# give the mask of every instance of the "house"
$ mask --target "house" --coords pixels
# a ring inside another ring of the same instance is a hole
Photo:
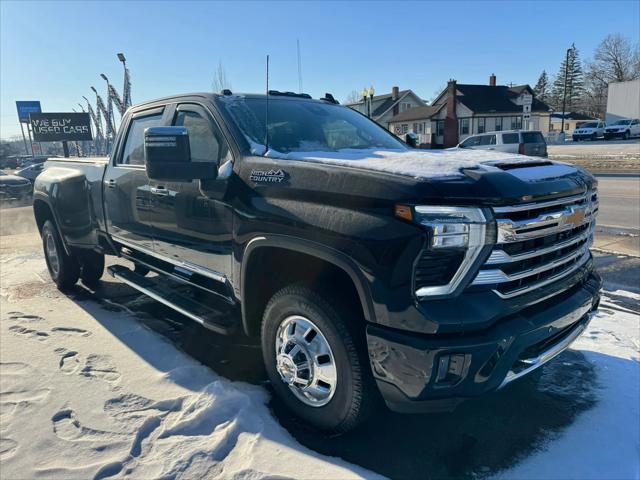
[[[370,117],[384,128],[387,128],[389,119],[396,115],[412,108],[426,106],[425,102],[411,90],[399,90],[399,87],[394,86],[389,94],[378,95],[371,97],[367,97],[358,102],[348,104],[346,105]]]
[[[609,83],[608,90],[606,116],[606,123],[609,124],[622,119],[629,119],[640,118],[640,78],[632,81]]]
[[[573,131],[583,123],[591,121],[597,121],[598,119],[576,112],[555,112],[551,114],[549,131],[556,132],[561,132],[564,116],[564,129],[565,135],[569,136],[572,135]]]
[[[421,138],[421,143],[439,147],[448,147],[455,146],[469,135],[492,131],[523,129],[548,131],[551,110],[548,105],[536,98],[533,91],[529,85],[509,86],[497,85],[495,75],[490,75],[489,85],[467,84],[459,84],[454,80],[449,81],[446,89],[432,102],[431,109],[422,109],[423,117],[418,119],[415,115],[403,115],[399,113],[388,120],[388,129],[397,134],[408,131],[421,132],[413,130],[414,123],[418,129],[422,128],[426,138]],[[525,120],[523,114],[523,107],[527,97],[532,98],[530,118]]]

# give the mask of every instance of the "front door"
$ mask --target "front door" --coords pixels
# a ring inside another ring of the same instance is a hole
[[[149,220],[151,208],[151,198],[149,194],[149,184],[144,161],[144,130],[149,127],[163,125],[163,107],[136,113],[129,119],[127,125],[123,125],[127,132],[122,142],[115,146],[115,150],[105,176],[103,188],[107,231],[112,235],[115,240],[127,245],[152,250],[152,229]]]
[[[152,202],[151,222],[154,229],[154,245],[156,254],[168,260],[191,268],[214,278],[222,279],[231,275],[232,217],[231,208],[222,201],[220,197],[207,194],[209,188],[199,180],[183,181],[162,181],[150,180],[150,191]],[[221,164],[231,161],[231,154],[227,142],[209,112],[199,105],[191,104],[182,104],[177,107],[172,124],[188,128],[192,162],[209,162],[212,168],[217,170]],[[217,184],[214,188],[219,191],[226,183],[225,177],[210,182]]]

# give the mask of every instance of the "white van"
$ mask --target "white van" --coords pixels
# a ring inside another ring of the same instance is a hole
[[[457,148],[468,149],[472,149],[493,150],[510,153],[514,153],[533,156],[547,157],[547,145],[545,139],[540,131],[527,131],[512,130],[506,131],[487,132],[482,134],[472,135],[459,144]]]

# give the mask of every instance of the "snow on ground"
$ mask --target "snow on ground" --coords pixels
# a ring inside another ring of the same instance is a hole
[[[57,292],[49,280],[41,253],[35,252],[4,255],[0,260],[1,277],[0,354],[0,455],[2,478],[245,478],[329,478],[376,477],[372,472],[336,458],[320,455],[300,445],[278,424],[265,404],[269,396],[262,387],[229,381],[187,356],[163,337],[146,328],[128,312],[115,306],[108,309],[93,301],[71,299]],[[598,403],[578,416],[573,424],[510,469],[498,473],[496,478],[602,478],[640,478],[640,371],[639,366],[640,334],[639,315],[614,303],[613,298],[604,298],[601,310],[586,333],[574,344],[596,368]],[[572,387],[551,378],[541,382],[545,389],[564,394]],[[638,296],[618,291],[610,295],[637,302]],[[544,369],[543,376],[552,375],[555,369]]]
[[[548,443],[543,450],[530,456],[514,467],[500,474],[495,478],[512,480],[549,479],[640,479],[640,316],[624,308],[620,309],[605,295],[598,314],[592,321],[588,330],[574,343],[572,348],[581,350],[589,361],[595,365],[599,384],[599,401],[595,407],[578,417],[575,423],[562,434]],[[615,294],[637,299],[637,294],[618,291]],[[557,389],[564,389],[565,385],[556,385]]]
[[[109,311],[90,301],[72,301],[51,289],[41,254],[2,258],[2,304],[0,338],[0,459],[2,463],[2,478],[213,478],[338,478],[373,477],[373,473],[335,458],[324,457],[301,446],[276,422],[265,404],[269,396],[263,388],[226,380],[181,352],[163,338],[142,326],[126,311]]]
[[[640,158],[640,140],[636,139],[625,141],[606,141],[584,142],[567,142],[563,144],[553,145],[548,145],[548,150],[549,156],[553,159],[564,160],[592,158],[595,159],[599,158],[632,159]]]

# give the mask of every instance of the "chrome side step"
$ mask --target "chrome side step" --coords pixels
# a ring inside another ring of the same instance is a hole
[[[153,299],[169,307],[203,326],[208,329],[218,333],[227,335],[232,333],[235,329],[234,315],[231,310],[219,310],[203,304],[171,288],[172,281],[166,277],[159,277],[163,283],[141,276],[122,265],[112,265],[107,269],[112,276]]]

